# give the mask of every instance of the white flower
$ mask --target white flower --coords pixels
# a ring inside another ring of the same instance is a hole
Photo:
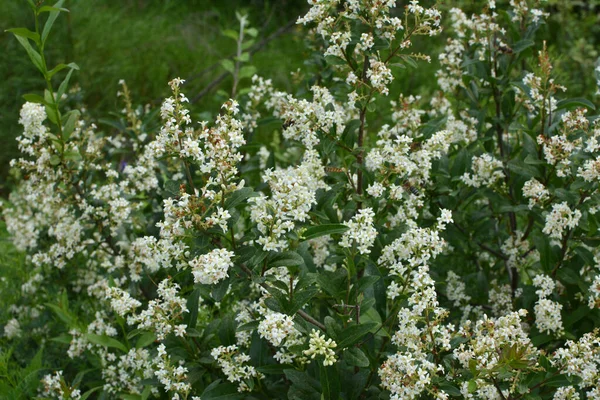
[[[192,268],[192,275],[193,273],[195,283],[209,284],[214,284],[228,277],[228,270],[233,266],[232,257],[234,257],[234,253],[225,249],[213,249],[211,252],[197,257],[190,261],[189,264]]]
[[[372,246],[377,236],[377,231],[373,225],[373,219],[375,215],[371,207],[358,210],[357,214],[349,221],[344,224],[350,229],[344,233],[340,242],[340,246],[349,248],[355,244],[361,254],[369,254]]]
[[[323,366],[333,365],[335,363],[337,358],[333,349],[338,346],[331,338],[326,340],[325,339],[325,335],[321,336],[317,330],[313,329],[310,335],[309,345],[309,349],[304,351],[304,354],[308,356],[313,360],[317,355],[324,356]]]
[[[551,212],[546,215],[546,221],[543,232],[552,238],[561,239],[564,231],[566,228],[573,229],[576,227],[582,215],[579,210],[571,210],[566,202],[558,204],[554,204]]]

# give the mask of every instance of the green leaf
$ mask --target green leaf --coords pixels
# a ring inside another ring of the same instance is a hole
[[[222,33],[223,35],[232,39],[235,41],[237,41],[239,37],[238,32],[234,30],[230,29],[225,29],[227,30],[223,30]]]
[[[72,69],[79,70],[79,66],[75,63],[73,63],[65,64],[61,63],[54,68],[48,72],[48,78],[52,78],[55,74],[66,68],[70,68]]]
[[[558,110],[559,109],[568,108],[574,106],[583,106],[593,110],[597,109],[596,108],[594,104],[588,100],[584,98],[570,98],[572,99],[567,99],[559,101],[558,101],[556,105]]]
[[[83,336],[91,343],[107,347],[115,348],[127,353],[128,351],[127,347],[119,341],[106,335],[100,335],[88,333]]]
[[[56,99],[59,101],[61,100],[63,95],[65,94],[71,77],[74,70],[74,68],[70,69],[63,81],[60,85],[58,90]]]
[[[318,288],[314,287],[311,287],[304,290],[294,293],[291,304],[288,311],[289,314],[295,314],[299,310],[307,303],[309,302],[311,298],[315,296],[318,292]]]
[[[85,400],[95,392],[102,389],[105,386],[101,385],[96,387],[95,387],[87,391],[81,396],[80,400]]]
[[[256,37],[258,34],[258,30],[255,28],[247,28],[245,31],[248,35],[252,37]]]
[[[514,53],[519,53],[530,47],[534,46],[535,44],[536,43],[532,40],[528,39],[523,39],[516,43],[512,46],[512,49]]]
[[[336,365],[328,366],[324,366],[319,361],[320,381],[322,390],[321,392],[323,400],[339,400],[340,386],[339,378]]]
[[[42,43],[45,43],[48,36],[52,28],[52,27],[61,11],[61,8],[65,0],[60,0],[52,7],[56,9],[49,12],[49,16],[44,26],[41,37]]]
[[[45,77],[46,73],[46,68],[42,60],[41,55],[37,51],[33,49],[28,39],[22,36],[15,34],[16,38],[19,42],[25,49],[32,62]]]
[[[269,265],[270,267],[295,266],[304,265],[304,259],[298,253],[290,251],[286,252],[278,253],[270,260]]]
[[[227,198],[224,205],[226,210],[230,210],[234,208],[249,198],[258,196],[258,193],[254,192],[253,188],[248,187],[244,187],[232,193]]]
[[[251,65],[246,65],[241,68],[239,72],[239,78],[241,79],[245,78],[249,78],[256,74],[257,70],[257,68]]]
[[[212,384],[204,390],[200,397],[203,400],[233,400],[240,399],[244,398],[244,394],[239,393],[236,385],[229,383],[221,383],[217,380],[218,384],[214,386]]]
[[[66,121],[63,126],[63,140],[66,141],[69,139],[81,114],[78,110],[70,110],[63,118],[63,120],[66,119]]]
[[[7,29],[6,32],[9,32],[14,34],[14,35],[33,40],[35,43],[39,45],[40,41],[40,37],[38,33],[30,31],[29,29],[25,28],[10,28],[12,29]]]
[[[250,57],[249,53],[248,52],[244,52],[238,57],[236,57],[237,61],[242,62],[248,62]]]
[[[67,311],[62,309],[59,305],[51,304],[46,304],[46,306],[52,310],[66,325],[70,327],[73,325],[74,321],[74,317],[70,315],[71,314]]]
[[[35,103],[47,105],[47,103],[43,97],[39,95],[33,94],[26,94],[22,97],[27,101],[33,103]]]
[[[140,336],[136,342],[136,343],[135,347],[138,349],[147,347],[149,344],[154,343],[156,339],[156,335],[152,332],[146,332]]]
[[[338,348],[345,348],[352,345],[356,343],[362,339],[373,329],[379,325],[379,324],[372,322],[369,322],[358,325],[352,325],[342,331],[339,336],[343,339],[338,343]]]
[[[40,8],[39,8],[37,12],[40,14],[44,12],[50,12],[54,11],[61,12],[69,12],[69,10],[65,8],[61,8],[49,6],[44,6]]]
[[[334,272],[330,271],[322,271],[317,277],[317,282],[322,289],[328,294],[335,298],[338,298],[344,294],[347,286],[346,282],[348,275],[346,269],[340,268]]]
[[[298,371],[294,369],[285,369],[284,373],[287,379],[297,386],[302,390],[308,393],[321,392],[321,387],[318,381],[309,375],[305,372]]]
[[[196,288],[190,295],[187,300],[187,305],[189,312],[189,317],[187,322],[187,326],[191,328],[195,328],[197,323],[198,311],[200,295],[200,288]]]
[[[344,359],[348,364],[352,366],[363,367],[368,367],[370,364],[369,360],[362,350],[357,347],[352,347],[344,351]]]
[[[165,182],[163,189],[164,193],[163,197],[166,198],[172,198],[179,197],[180,193],[180,185],[177,181],[169,180]]]
[[[231,74],[234,74],[235,70],[235,65],[232,60],[226,59],[225,59],[221,61],[221,64],[224,69]]]
[[[302,236],[304,240],[308,240],[327,235],[343,233],[350,229],[346,225],[342,224],[323,224],[325,225],[313,226],[307,229]]]
[[[454,397],[458,397],[463,396],[461,392],[458,388],[451,384],[447,382],[443,382],[438,385],[439,388],[449,395]]]

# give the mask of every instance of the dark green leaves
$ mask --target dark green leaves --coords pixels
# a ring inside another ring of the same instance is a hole
[[[342,224],[323,224],[325,225],[314,226],[307,229],[302,236],[303,236],[304,240],[308,240],[327,235],[336,234],[340,234],[345,232],[349,229],[346,225]]]
[[[125,345],[116,339],[113,338],[106,335],[100,335],[88,333],[83,336],[90,342],[94,344],[100,345],[111,348],[115,348],[127,353],[128,349]]]

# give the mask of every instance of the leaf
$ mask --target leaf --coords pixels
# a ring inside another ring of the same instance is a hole
[[[12,29],[7,29],[6,32],[8,32],[13,33],[13,34],[24,38],[33,40],[36,44],[39,44],[40,37],[38,33],[30,31],[29,29],[25,28],[10,28]]]
[[[88,341],[94,344],[100,345],[102,346],[115,348],[127,353],[128,351],[127,347],[119,341],[106,335],[100,335],[88,333],[83,335]]]
[[[241,68],[238,75],[240,79],[247,78],[249,78],[256,74],[257,70],[257,68],[251,65],[246,65]]]
[[[75,126],[81,114],[78,110],[72,110],[63,117],[63,121],[66,116],[66,122],[64,123],[63,130],[63,141],[67,141],[70,137],[75,128]]]
[[[56,99],[59,101],[66,92],[71,77],[74,70],[75,69],[70,69],[66,76],[60,85],[59,88],[57,92]]]
[[[65,0],[60,0],[53,5],[53,8],[57,9],[49,12],[49,16],[44,26],[41,37],[42,43],[45,43],[46,40],[52,28],[52,27],[61,11],[61,8]]]
[[[227,30],[223,30],[222,33],[223,35],[232,39],[235,41],[239,40],[238,39],[238,32],[234,30],[230,29],[225,29]]]
[[[370,364],[369,360],[362,350],[357,347],[352,347],[344,351],[344,359],[349,365],[353,366],[364,367],[368,367]]]
[[[360,340],[368,333],[380,324],[373,322],[369,322],[358,325],[352,325],[342,331],[339,336],[343,339],[338,343],[338,348],[345,348],[352,345],[356,343]]]
[[[269,266],[273,267],[292,266],[298,266],[304,264],[304,260],[299,254],[295,252],[288,251],[286,252],[278,253],[269,261]]]
[[[91,395],[95,392],[103,388],[104,386],[105,385],[101,385],[96,387],[95,387],[87,391],[81,396],[80,400],[85,400]]]
[[[37,51],[33,49],[27,38],[15,34],[16,38],[19,42],[25,49],[32,62],[40,72],[45,75],[46,73],[46,68],[43,63],[41,56]]]
[[[69,12],[69,10],[65,8],[61,8],[49,6],[44,6],[40,8],[39,8],[37,12],[40,14],[44,12],[50,12],[54,11],[63,12]]]
[[[26,94],[22,97],[27,101],[33,103],[35,103],[47,105],[47,103],[43,97],[39,95],[33,94]]]
[[[334,272],[328,271],[322,271],[317,277],[317,282],[322,289],[328,294],[335,298],[339,298],[345,291],[347,286],[346,281],[348,276],[346,269],[340,268]]]
[[[252,37],[256,37],[258,34],[258,30],[255,28],[247,28],[245,31],[248,35]]]
[[[323,400],[338,400],[340,391],[340,385],[338,373],[336,364],[329,366],[325,366],[320,363],[319,362],[320,380],[322,390],[321,392]]]
[[[590,101],[584,98],[569,98],[571,99],[567,99],[559,101],[558,101],[556,105],[557,109],[561,109],[566,108],[573,106],[583,106],[588,108],[594,110],[596,109],[595,105]]]
[[[177,181],[169,180],[165,182],[163,189],[164,193],[167,197],[165,198],[171,198],[178,197],[180,194],[180,185]]]
[[[235,70],[235,65],[232,60],[227,59],[225,59],[221,61],[221,65],[225,70],[231,74],[234,74]]]
[[[287,379],[304,391],[309,393],[316,392],[321,392],[321,387],[318,381],[309,375],[305,372],[298,371],[294,369],[285,369],[284,373]]]
[[[534,46],[535,44],[536,43],[532,40],[528,39],[523,39],[514,44],[513,43],[512,49],[514,53],[519,53],[530,47]]]
[[[72,69],[79,70],[79,66],[77,64],[73,63],[67,64],[63,64],[61,63],[54,68],[48,72],[48,78],[52,78],[55,74],[66,68],[70,68]]]
[[[135,344],[136,349],[144,348],[155,341],[156,339],[156,335],[152,332],[146,332],[140,336],[136,342],[136,346]]]
[[[46,304],[46,306],[50,308],[63,322],[69,326],[69,327],[73,325],[74,319],[68,312],[68,311],[63,310],[60,306],[53,304]]]
[[[462,394],[460,390],[453,385],[447,382],[443,382],[438,385],[439,388],[449,395],[454,397],[458,397],[462,396]]]
[[[327,235],[343,233],[350,229],[346,225],[342,224],[323,224],[325,225],[313,226],[307,229],[302,236],[304,240],[308,240]]]
[[[232,193],[226,200],[224,206],[226,210],[230,210],[234,208],[249,198],[259,196],[253,189],[248,187],[244,187]]]
[[[291,305],[288,310],[289,314],[295,314],[299,310],[307,303],[309,302],[311,298],[315,296],[318,292],[318,288],[312,287],[307,289],[294,293],[292,300]]]
[[[187,326],[191,328],[195,328],[197,323],[198,311],[199,302],[200,294],[200,289],[196,288],[190,295],[187,300],[187,305],[189,312],[189,317],[187,322]]]

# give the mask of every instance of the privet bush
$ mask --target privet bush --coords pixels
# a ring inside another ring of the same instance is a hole
[[[68,83],[76,64],[47,66],[43,50],[52,26],[63,8],[36,5],[29,0],[36,17],[36,30],[11,29],[47,82],[44,95],[27,95],[21,113],[22,134],[18,140],[23,157],[12,162],[22,178],[3,214],[16,246],[28,254],[29,279],[21,286],[22,300],[10,308],[15,317],[4,325],[6,338],[57,347],[64,356],[40,382],[41,398],[304,399],[570,399],[600,399],[600,253],[597,247],[600,167],[600,124],[592,115],[595,105],[584,99],[573,99],[554,77],[546,46],[534,39],[547,14],[543,4],[530,0],[490,1],[480,14],[468,15],[456,8],[445,15],[414,0],[401,6],[394,0],[311,0],[311,9],[298,21],[315,47],[311,85],[302,97],[279,91],[267,77],[239,75],[246,57],[241,46],[229,69],[234,77],[233,95],[214,122],[197,122],[189,112],[182,79],[169,81],[172,95],[161,104],[161,127],[153,128],[152,110],[135,106],[124,81],[120,95],[125,106],[120,120],[100,128],[68,103]],[[427,41],[443,29],[449,38],[430,86],[438,89],[429,99],[389,91],[397,70],[430,61],[431,55],[412,53],[413,40]],[[53,83],[68,70],[59,87]]]

